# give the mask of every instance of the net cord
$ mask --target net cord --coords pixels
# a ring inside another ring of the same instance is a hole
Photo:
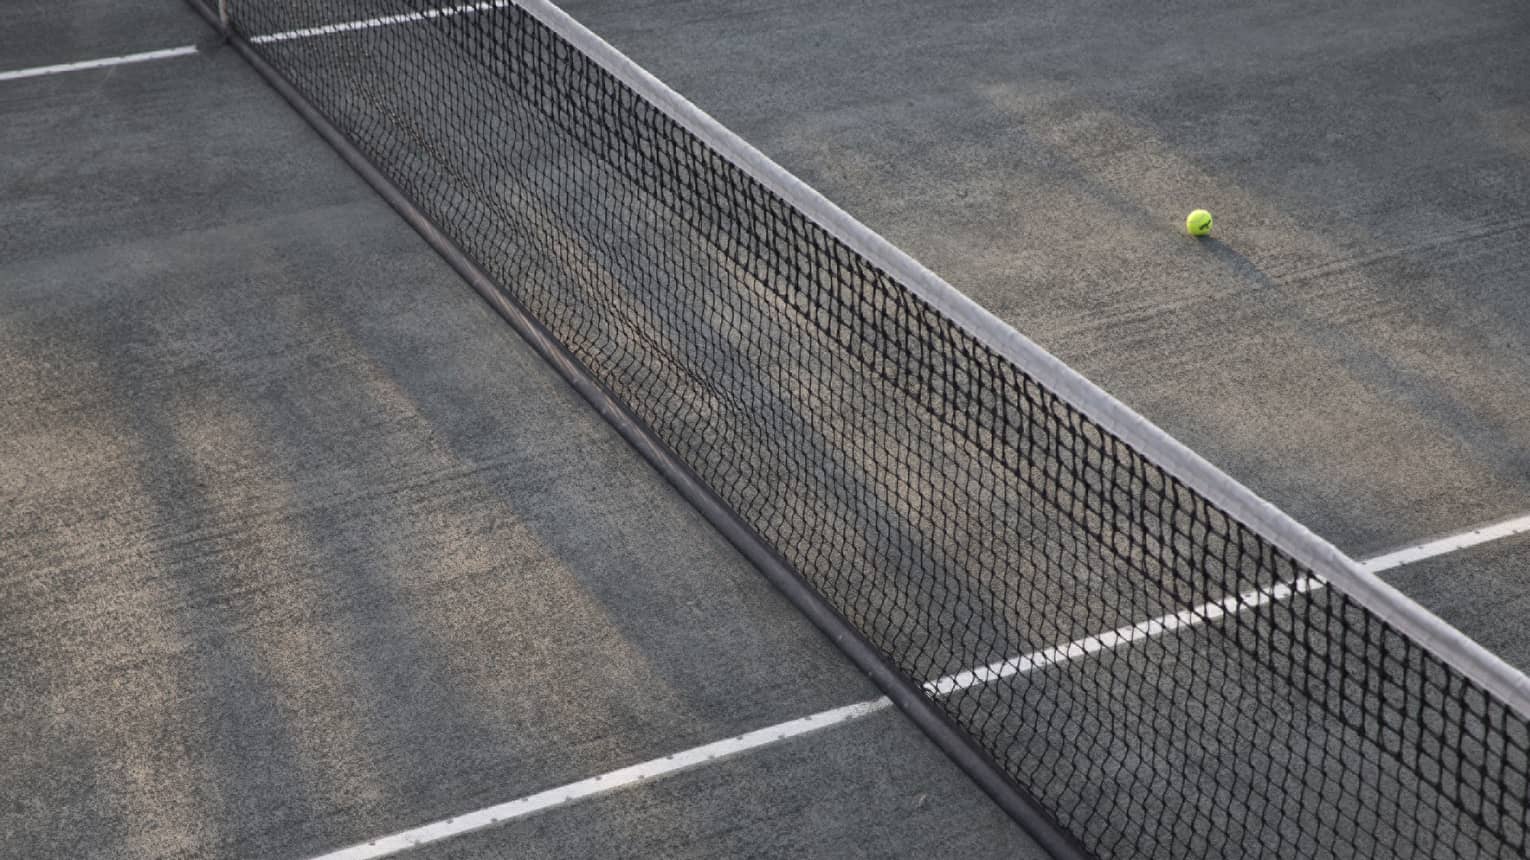
[[[1296,561],[1453,667],[1526,718],[1530,718],[1530,678],[1355,562],[1351,558],[1154,425],[956,289],[783,168],[547,0],[513,0],[663,112],[850,247],[1033,378],[1231,516],[1259,532]]]

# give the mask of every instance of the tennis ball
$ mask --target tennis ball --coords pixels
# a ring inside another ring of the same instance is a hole
[[[1187,231],[1190,235],[1198,237],[1208,235],[1212,228],[1213,220],[1211,213],[1203,209],[1196,209],[1187,215],[1186,224]]]

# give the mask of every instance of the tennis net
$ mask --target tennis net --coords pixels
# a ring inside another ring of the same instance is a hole
[[[236,38],[279,74],[492,281],[493,289],[531,318],[652,439],[680,460],[713,496],[979,748],[1062,840],[1063,850],[1095,856],[1524,857],[1530,825],[1530,695],[1524,677],[1418,608],[986,313],[800,183],[544,0],[452,4],[422,0],[232,0],[225,10]]]

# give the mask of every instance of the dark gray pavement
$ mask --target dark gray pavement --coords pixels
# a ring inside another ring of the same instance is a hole
[[[1387,580],[1425,606],[1515,666],[1530,667],[1530,626],[1524,622],[1530,615],[1530,536],[1520,535],[1440,557],[1417,562],[1384,573]]]
[[[231,52],[0,85],[0,736],[0,856],[305,856],[875,694],[866,683],[681,501]],[[1358,557],[1530,509],[1530,7],[1516,0],[1327,3],[669,2],[570,1],[569,11],[800,176],[1201,453]],[[426,857],[742,854],[1012,856],[1031,852],[1022,835],[895,712],[435,848]],[[178,0],[9,4],[0,13],[0,68],[56,63],[205,41],[201,21]],[[1389,572],[1388,579],[1521,666],[1530,666],[1524,618],[1528,545],[1522,537]],[[1214,241],[1189,240],[1180,222],[1197,205],[1217,214]]]
[[[1530,7],[1519,0],[1370,0],[1348,3],[1061,2],[887,2],[828,0],[765,3],[569,1],[569,12],[804,180],[1135,409],[1356,557],[1530,508],[1530,131]],[[1212,242],[1186,237],[1182,219],[1199,206],[1217,217]]]
[[[658,477],[231,51],[0,85],[0,368],[0,856],[9,857],[301,857],[875,695],[874,689]],[[801,819],[794,839],[831,856],[834,845],[964,844],[980,857],[1030,853],[1021,832],[912,728],[892,714],[872,728],[813,739],[822,767],[809,770],[804,754],[607,800],[628,812],[605,823],[604,845],[635,843],[665,828],[703,852],[798,817],[793,797],[812,793],[841,805]],[[594,835],[547,824],[536,845],[543,856],[587,856]],[[194,13],[169,1],[138,5],[185,23]],[[717,787],[766,767],[776,783]]]
[[[0,15],[0,71],[81,61],[158,50],[208,39],[208,29],[199,17],[187,14],[182,5],[164,0],[7,0]]]

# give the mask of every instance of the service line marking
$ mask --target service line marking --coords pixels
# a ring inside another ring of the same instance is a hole
[[[1359,563],[1365,570],[1374,573],[1394,568],[1479,545],[1530,532],[1530,514],[1442,538],[1370,558]]]
[[[648,781],[877,713],[892,705],[883,697],[792,720],[479,810],[416,827],[320,856],[313,860],[375,860],[576,801]],[[1214,620],[1325,587],[1325,582],[1307,576],[1294,582],[1256,589],[1051,648],[947,676],[924,685],[930,695],[943,696],[997,680],[1070,661]],[[1530,531],[1530,514],[1378,556],[1359,562],[1368,572],[1386,570]]]
[[[484,0],[478,2],[422,12],[390,15],[268,34],[253,36],[248,39],[252,44],[269,44],[373,29],[504,9],[513,6],[512,0]],[[0,71],[0,81],[14,80],[154,61],[191,55],[199,52],[196,45],[186,45],[172,48],[51,65]]]
[[[514,4],[509,0],[484,0],[484,2],[469,3],[442,9],[433,9],[422,12],[404,13],[343,22],[249,37],[248,41],[253,44],[266,44],[367,30],[509,8]]]
[[[886,697],[828,710],[613,771],[507,802],[438,821],[322,855],[322,860],[371,860],[492,826],[572,802],[661,777],[866,716],[891,706]]]
[[[196,45],[183,46],[131,54],[60,64],[4,71],[0,71],[0,81],[14,80],[153,61],[191,55],[197,52]]]

